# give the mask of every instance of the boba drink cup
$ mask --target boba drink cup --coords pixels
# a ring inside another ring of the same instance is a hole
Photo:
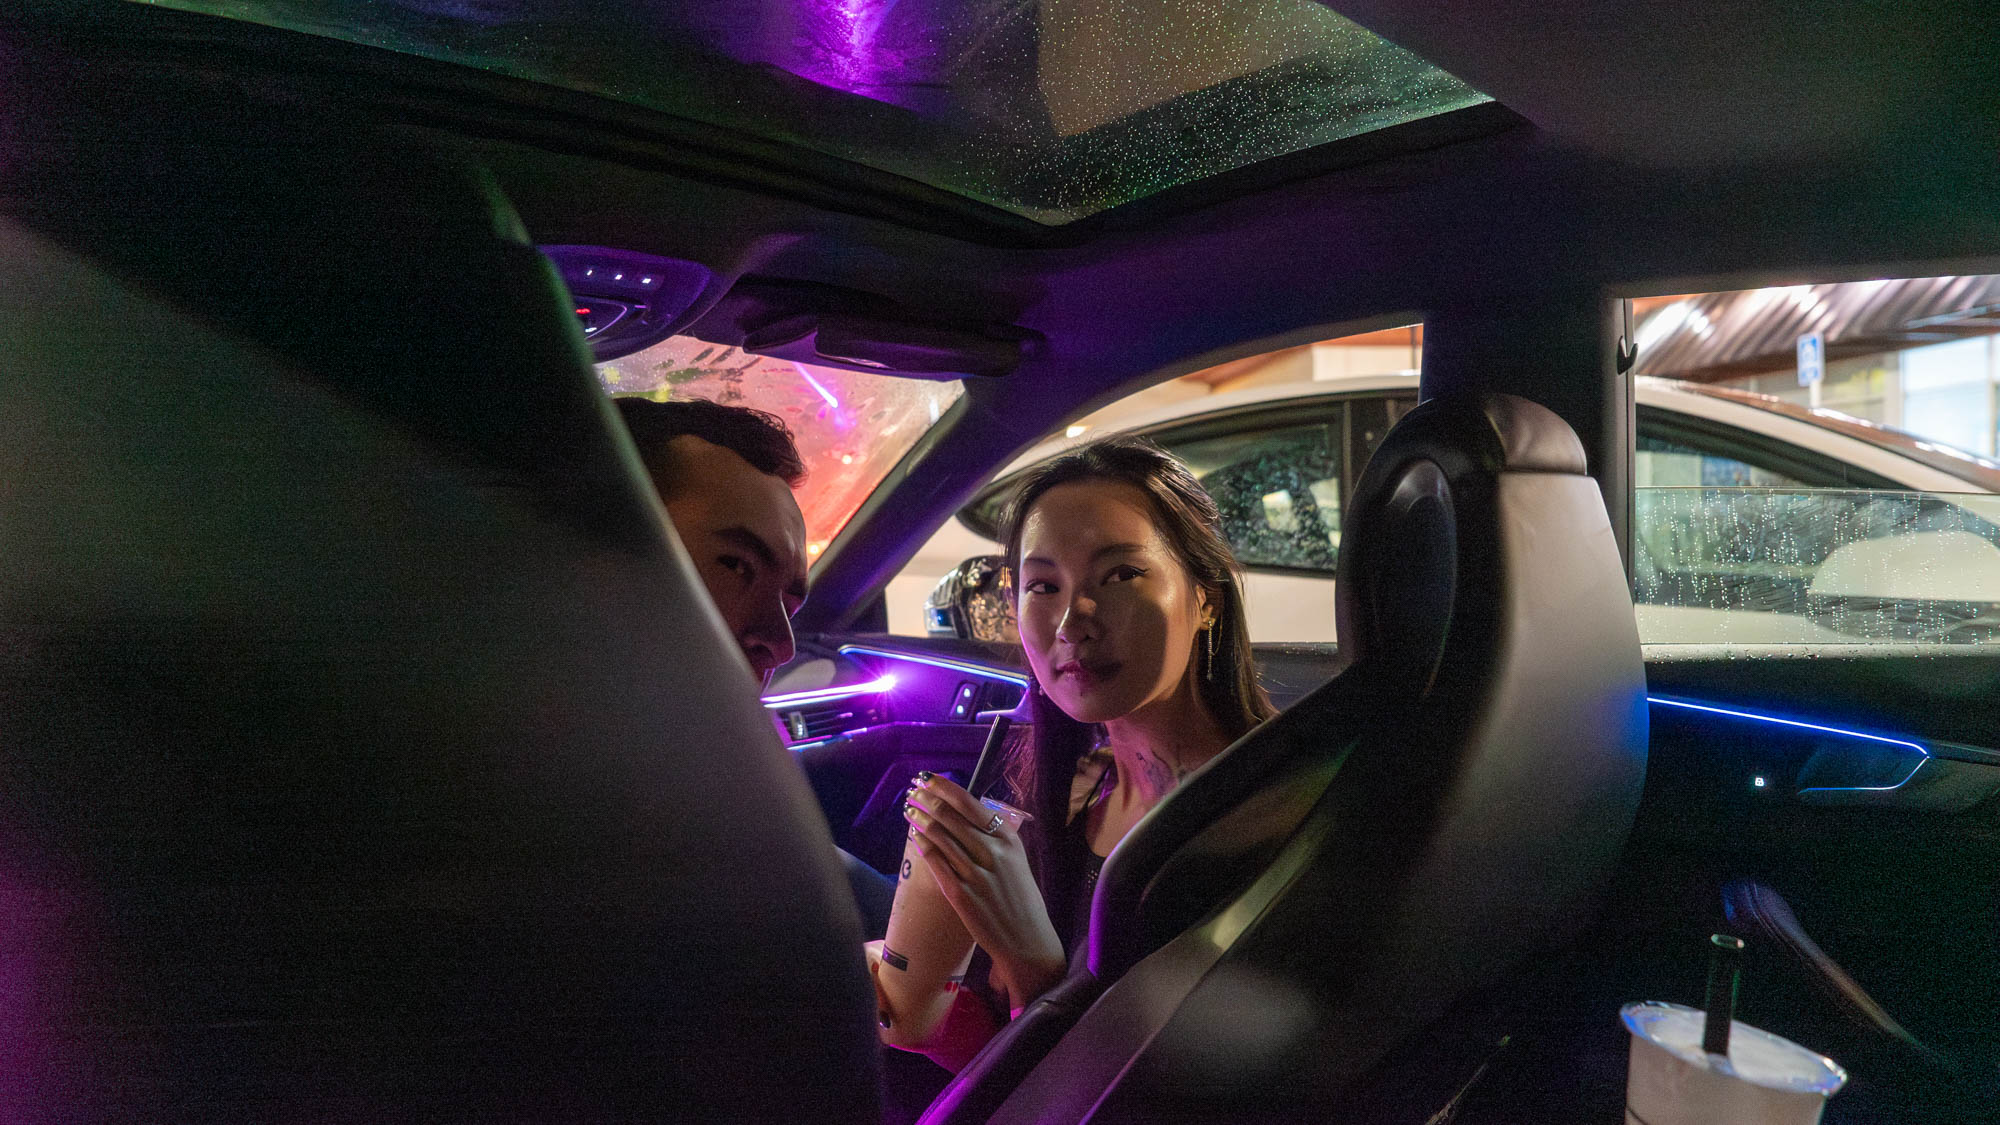
[[[1631,1035],[1625,1125],[1818,1125],[1826,1100],[1843,1086],[1848,1076],[1836,1063],[1793,1042],[1738,1022],[1731,1023],[1726,1056],[1704,1051],[1705,1012],[1671,1003],[1646,1002],[1625,1005],[1620,1014]]]
[[[926,1044],[948,1011],[966,971],[975,943],[919,852],[914,838],[906,841],[883,947],[878,982],[887,1009],[880,1014],[882,1042],[897,1047],[914,1050]],[[993,799],[980,802],[1017,830],[1032,816]]]

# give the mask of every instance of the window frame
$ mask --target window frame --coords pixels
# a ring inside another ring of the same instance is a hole
[[[1346,408],[1363,399],[1401,400],[1413,408],[1420,398],[1415,388],[1376,388],[1363,390],[1334,391],[1275,402],[1246,405],[1206,415],[1113,432],[1128,432],[1151,439],[1171,450],[1175,443],[1208,440],[1247,433],[1303,426],[1337,424],[1340,444],[1343,509],[1363,466],[1352,463],[1352,411]],[[955,516],[962,526],[985,539],[999,541],[1000,535],[997,501],[1015,488],[1026,474],[1061,453],[1059,449],[1002,476],[980,490]],[[1336,571],[1310,567],[1294,567],[1270,564],[1242,564],[1245,572],[1332,580]],[[1339,419],[1328,418],[1327,413],[1336,408],[1341,411]]]

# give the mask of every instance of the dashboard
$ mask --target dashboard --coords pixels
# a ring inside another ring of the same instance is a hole
[[[765,692],[764,704],[780,737],[795,752],[832,829],[837,844],[879,870],[892,870],[902,847],[903,823],[899,814],[903,790],[917,771],[926,769],[966,782],[983,747],[992,712],[1010,710],[1020,703],[1029,681],[1018,668],[1019,652],[1004,646],[942,638],[917,639],[886,636],[832,640],[800,639],[800,655]]]

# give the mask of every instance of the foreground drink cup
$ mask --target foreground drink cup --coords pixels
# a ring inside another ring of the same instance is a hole
[[[1817,1125],[1826,1101],[1846,1083],[1847,1073],[1832,1061],[1790,1041],[1738,1022],[1732,1025],[1727,1057],[1707,1054],[1702,1047],[1705,1015],[1701,1010],[1660,1002],[1626,1004],[1620,1015],[1631,1034],[1625,1125]]]
[[[924,1045],[947,1013],[969,964],[974,942],[917,849],[915,839],[906,842],[882,953],[878,983],[888,1004],[889,1020],[880,1035],[885,1044],[914,1049]],[[990,798],[981,803],[1017,831],[1032,815]]]

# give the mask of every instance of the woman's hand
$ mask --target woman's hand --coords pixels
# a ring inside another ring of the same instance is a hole
[[[915,784],[904,811],[919,852],[973,938],[992,957],[994,983],[1007,993],[1010,1008],[1020,1008],[1060,981],[1067,967],[1064,950],[1033,878],[1018,831],[1003,818],[989,834],[985,828],[994,821],[994,813],[947,778],[931,775]]]

